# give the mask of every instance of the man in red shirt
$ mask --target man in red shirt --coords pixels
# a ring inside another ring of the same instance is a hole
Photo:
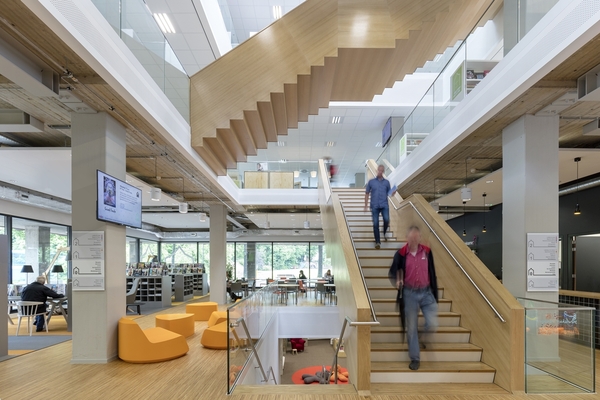
[[[421,244],[421,234],[419,228],[415,226],[411,226],[408,231],[405,245],[396,253],[390,271],[390,279],[395,281],[395,285],[399,292],[401,318],[405,321],[410,361],[409,368],[416,371],[420,365],[420,350],[418,334],[418,313],[420,308],[425,319],[425,332],[434,332],[437,327],[438,296],[437,281],[432,253],[430,248]]]

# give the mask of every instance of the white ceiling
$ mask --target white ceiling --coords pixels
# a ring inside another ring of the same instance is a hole
[[[263,213],[250,213],[247,215],[254,224],[260,228],[266,229],[267,219],[270,225],[270,229],[304,229],[304,225],[305,221],[309,221],[310,229],[315,229],[319,230],[322,229],[321,214],[296,212],[297,213],[271,213],[267,214]]]

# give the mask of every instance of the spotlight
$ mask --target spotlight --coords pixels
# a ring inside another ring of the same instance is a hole
[[[161,197],[161,189],[159,188],[151,188],[150,192],[151,194],[151,200],[154,201],[160,201]]]
[[[187,213],[188,211],[188,204],[186,203],[180,203],[179,206],[179,212],[183,214]]]

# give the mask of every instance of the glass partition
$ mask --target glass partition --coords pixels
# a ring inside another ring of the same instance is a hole
[[[305,269],[308,264],[309,258],[309,248],[308,243],[273,243],[273,261],[274,277],[275,279],[282,278],[299,278],[299,271],[303,270],[306,275]]]
[[[279,376],[279,355],[272,352],[272,343],[277,342],[278,338],[276,324],[270,324],[276,312],[276,285],[271,284],[253,293],[246,298],[237,302],[227,309],[228,317],[227,323],[229,327],[228,332],[228,393],[231,394],[236,385],[278,384],[275,376]]]
[[[182,264],[197,263],[198,255],[198,246],[196,242],[169,243],[161,242],[160,260],[168,264]]]
[[[169,99],[182,116],[189,122],[189,78],[180,62],[159,27],[146,4],[143,0],[91,0],[96,7],[110,24],[119,36]]]
[[[518,39],[520,41],[558,2],[558,0],[518,0],[517,13],[518,11],[518,22],[517,26],[518,32]]]
[[[525,307],[525,384],[527,393],[591,393],[595,391],[595,349],[594,345],[595,331],[595,308],[583,307],[537,300],[519,298],[520,303]]]
[[[127,263],[135,263],[139,262],[138,253],[138,239],[136,238],[130,237],[126,237],[126,257]]]
[[[207,273],[208,279],[210,276],[210,247],[209,243],[198,243],[198,262],[204,264],[206,274]]]

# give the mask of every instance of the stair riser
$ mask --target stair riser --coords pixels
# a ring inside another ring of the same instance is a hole
[[[458,350],[456,351],[420,351],[420,357],[421,361],[467,362],[481,362],[481,351],[462,351]],[[409,362],[410,360],[407,351],[371,351],[371,362],[393,362],[404,361]]]
[[[435,333],[429,334],[429,339],[427,340],[433,342],[446,343],[469,343],[470,333],[468,332],[444,333],[437,332]],[[371,343],[379,343],[398,342],[402,339],[402,335],[397,332],[389,332],[391,333],[383,332],[380,333],[376,332],[371,332]]]
[[[382,240],[380,248],[382,249],[391,250],[397,251],[399,248],[398,242],[388,240],[387,242],[383,241]],[[354,242],[357,251],[362,250],[374,250],[374,242]]]
[[[353,215],[347,215],[347,220],[349,224],[350,225],[354,223],[355,222],[365,222],[372,223],[372,217],[369,215],[363,215],[359,216]],[[383,221],[381,217],[379,220],[381,226],[383,223]]]
[[[357,254],[359,258],[372,256],[370,257],[388,257],[389,259],[389,266],[392,263],[394,254],[396,253],[397,249],[388,249],[382,248],[378,250],[373,247],[373,249],[371,250],[357,250]]]
[[[438,323],[440,327],[455,327],[459,326],[460,322],[460,316],[445,316],[443,317],[438,317]],[[399,316],[387,316],[383,317],[378,315],[378,321],[380,322],[380,326],[395,327],[399,326]],[[424,317],[419,315],[418,322],[419,326],[424,326]]]
[[[389,269],[389,265],[384,264],[391,264],[390,260],[380,259],[361,259],[359,264],[363,267],[362,270],[364,277],[371,276],[379,277],[383,276],[387,276],[387,274]]]
[[[396,312],[396,306],[395,302],[391,302],[379,303],[374,300],[373,305],[375,312]],[[438,304],[438,309],[440,312],[451,311],[451,302],[442,302]]]
[[[491,372],[426,372],[414,371],[416,372],[403,372],[399,373],[387,372],[371,372],[371,382],[376,383],[493,383],[495,373]]]
[[[382,287],[391,287],[389,280],[387,278],[375,279],[370,278],[365,280],[369,288],[369,293],[372,299],[388,299],[395,298],[397,294],[397,290],[392,288],[390,289],[378,289],[372,288],[373,286]],[[443,289],[438,289],[438,299],[443,299]],[[381,283],[373,284],[373,281],[381,281]]]

